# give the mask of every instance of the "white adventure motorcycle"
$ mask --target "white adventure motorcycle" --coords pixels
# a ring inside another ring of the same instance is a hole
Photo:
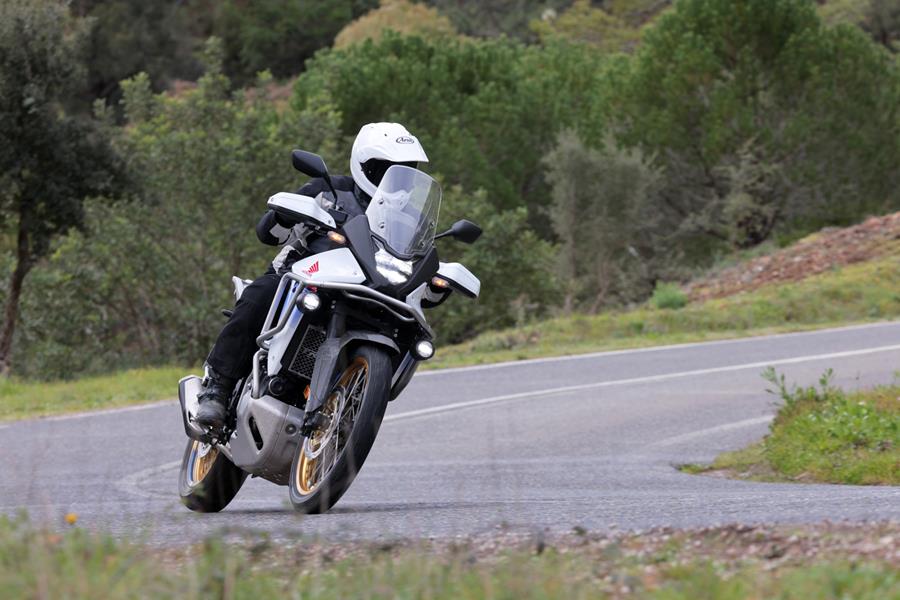
[[[288,487],[293,508],[304,513],[326,512],[339,500],[361,468],[373,444],[389,401],[397,397],[409,383],[419,363],[434,356],[433,333],[423,311],[443,303],[454,290],[474,299],[480,292],[480,281],[461,264],[439,262],[434,240],[446,236],[471,244],[482,234],[478,226],[466,220],[456,222],[448,231],[435,235],[442,189],[431,177],[413,168],[397,165],[388,168],[365,214],[345,220],[340,227],[321,199],[281,192],[269,198],[268,207],[327,236],[336,248],[298,261],[282,278],[259,338],[251,375],[235,386],[225,430],[212,434],[195,423],[202,378],[190,375],[179,382],[179,395],[185,431],[190,439],[184,455],[179,481],[180,497],[190,509],[203,512],[221,511],[234,497],[249,474]],[[331,183],[324,161],[317,155],[297,150],[292,154],[295,169]],[[234,277],[235,295],[239,298],[247,281]]]

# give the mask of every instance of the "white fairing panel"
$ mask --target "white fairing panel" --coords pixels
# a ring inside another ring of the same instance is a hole
[[[477,297],[480,292],[480,280],[475,276],[465,267],[459,263],[445,263],[441,262],[437,275],[447,280],[451,283],[453,288],[470,297]]]
[[[334,229],[336,226],[335,222],[331,215],[326,211],[316,199],[308,196],[284,192],[280,192],[270,197],[267,204],[270,209],[278,209],[317,221],[321,224]]]
[[[306,281],[314,281],[358,284],[366,280],[362,269],[348,248],[340,248],[310,256],[296,262],[292,267],[292,272]]]
[[[310,256],[296,262],[292,267],[292,271],[304,280],[312,283],[321,282],[344,283],[362,283],[365,279],[362,269],[357,262],[348,248],[341,248]],[[290,307],[291,315],[284,329],[273,337],[269,343],[269,350],[267,360],[268,373],[272,375],[277,374],[282,367],[281,360],[286,349],[294,335],[302,317],[302,312],[296,307]],[[289,297],[299,284],[295,283],[290,286],[286,292]]]

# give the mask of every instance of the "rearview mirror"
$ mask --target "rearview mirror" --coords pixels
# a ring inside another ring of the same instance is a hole
[[[452,225],[450,229],[435,236],[435,239],[450,236],[457,240],[467,244],[472,244],[481,236],[482,230],[478,225],[468,220],[463,219],[456,222]]]
[[[328,179],[328,171],[325,163],[321,156],[313,153],[301,150],[293,150],[292,155],[292,165],[297,171],[314,178],[323,178]]]

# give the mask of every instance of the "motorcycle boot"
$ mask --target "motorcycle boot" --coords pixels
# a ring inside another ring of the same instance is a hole
[[[198,399],[200,407],[194,421],[201,426],[213,429],[220,429],[224,426],[227,414],[228,405],[235,385],[235,380],[222,375],[210,368],[208,368],[206,383],[203,391],[199,394]]]

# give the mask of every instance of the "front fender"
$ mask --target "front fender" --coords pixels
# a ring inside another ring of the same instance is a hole
[[[349,345],[364,343],[381,346],[396,355],[400,354],[399,348],[393,340],[385,335],[358,330],[352,330],[347,332],[339,338],[330,338],[323,343],[319,350],[310,385],[310,393],[305,410],[307,416],[316,412],[324,403],[331,389],[342,352]]]

